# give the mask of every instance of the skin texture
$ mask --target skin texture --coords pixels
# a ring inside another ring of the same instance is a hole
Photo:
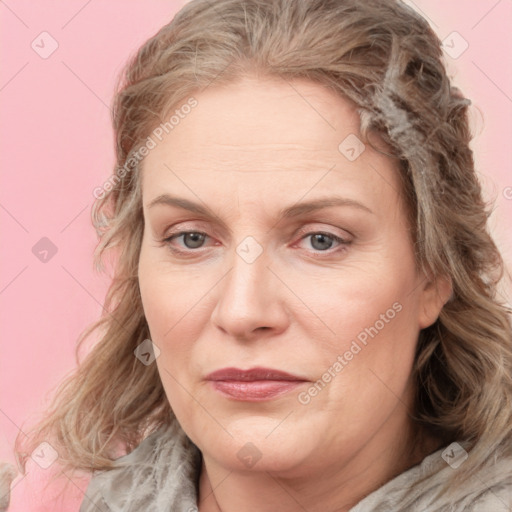
[[[337,148],[349,134],[358,134],[359,118],[353,105],[320,85],[304,80],[289,82],[250,76],[228,86],[210,87],[194,96],[199,104],[144,158],[142,179],[145,226],[139,266],[140,291],[152,339],[161,352],[156,361],[169,402],[186,433],[203,453],[199,510],[204,511],[347,510],[380,485],[417,462],[437,446],[431,439],[419,450],[412,450],[409,440],[413,430],[410,417],[413,392],[411,375],[418,332],[435,321],[450,292],[448,283],[431,282],[417,271],[406,211],[402,202],[396,161],[367,147],[353,162]],[[220,395],[204,378],[210,372],[227,367],[249,368],[269,366],[307,379],[293,391],[258,403],[236,400]],[[372,212],[350,205],[336,206],[280,220],[277,213],[285,207],[333,195],[359,202]],[[161,194],[170,194],[207,206],[211,217],[164,204],[148,205]],[[373,326],[376,331],[350,360],[344,356],[362,331]],[[204,240],[181,235],[166,243],[161,240],[181,231],[206,233]],[[239,246],[253,256],[258,246],[262,253],[250,264],[236,252]],[[345,243],[314,237],[318,231],[343,238]],[[325,384],[320,390],[307,392],[321,378]],[[345,363],[341,371],[333,369],[339,355]],[[252,466],[240,455],[252,454]],[[170,247],[187,251],[182,255],[174,254]]]

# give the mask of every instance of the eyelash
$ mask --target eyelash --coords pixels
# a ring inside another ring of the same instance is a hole
[[[303,235],[300,239],[300,241],[310,236],[320,234],[332,239],[341,245],[335,250],[315,251],[313,252],[317,254],[326,254],[330,255],[344,251],[351,242],[331,233],[322,231],[310,231],[299,233]],[[184,235],[189,234],[195,234],[204,235],[208,237],[207,233],[199,231],[179,231],[161,240],[161,243],[165,245],[174,253],[180,255],[188,255],[194,252],[198,252],[202,248],[194,249],[182,250],[175,247],[171,246],[171,241]],[[318,258],[323,256],[314,256]]]

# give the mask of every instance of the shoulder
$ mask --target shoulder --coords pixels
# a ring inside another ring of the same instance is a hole
[[[349,511],[352,512],[374,512],[384,510],[393,510],[393,512],[512,512],[512,459],[504,457],[496,460],[494,464],[482,468],[471,478],[445,493],[440,492],[446,483],[462,465],[450,465],[444,456],[448,448],[443,448],[428,456],[419,464],[399,475],[370,494]]]
[[[164,426],[143,440],[137,448],[130,453],[116,460],[114,469],[97,473],[92,478],[87,489],[79,512],[108,512],[112,510],[149,510],[149,506],[155,506],[161,500],[167,507],[155,508],[150,510],[166,510],[169,504],[185,499],[191,500],[195,503],[195,481],[200,465],[200,453],[175,420],[171,425]]]
[[[499,486],[495,486],[491,488],[476,499],[468,510],[476,512],[508,512],[512,511],[512,482]]]
[[[14,466],[6,462],[0,462],[0,512],[7,510],[9,504],[11,484],[17,474],[17,472]]]
[[[467,509],[472,512],[508,512],[512,511],[512,458],[504,458],[497,461],[495,465],[481,470],[473,480],[479,482],[473,486],[477,488],[477,492],[471,504],[468,503]]]
[[[438,498],[437,491],[458,471],[462,468],[465,461],[458,465],[452,466],[448,463],[437,472],[430,477],[430,486],[433,491],[434,500],[431,504],[432,511],[461,512],[512,512],[512,458],[507,456],[500,456],[496,454],[494,461],[490,461],[452,490]],[[446,460],[444,456],[449,447],[441,452],[441,457]],[[468,452],[466,461],[471,457],[471,452]],[[438,451],[435,457],[439,457]]]
[[[490,460],[475,473],[454,489],[438,500],[434,500],[434,511],[461,512],[512,512],[512,457],[496,452],[492,461]],[[447,462],[445,466],[431,477],[432,489],[438,490],[458,471],[462,468],[466,460],[470,460],[472,454],[470,450],[461,463],[452,466]],[[446,454],[452,445],[441,451],[435,454],[438,459],[440,452],[443,461],[447,461]]]

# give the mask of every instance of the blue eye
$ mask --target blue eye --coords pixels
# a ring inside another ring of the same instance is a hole
[[[180,232],[170,237],[165,240],[166,242],[170,243],[170,241],[176,238],[183,237],[183,241],[185,244],[186,248],[191,249],[196,249],[200,247],[204,240],[207,235],[205,233],[192,231],[190,232]],[[190,244],[184,242],[187,240]]]
[[[201,249],[206,239],[210,238],[206,233],[197,231],[180,231],[162,240],[162,243],[166,244],[173,253],[180,254],[190,254],[194,252],[200,252],[195,249]],[[303,235],[300,240],[311,238],[311,245],[315,250],[316,253],[324,253],[328,252],[330,254],[344,249],[351,243],[343,238],[327,232],[312,231]],[[179,248],[172,244],[173,240],[182,238],[182,246]],[[333,251],[329,251],[335,242],[339,247]]]
[[[322,252],[331,248],[333,244],[333,240],[340,244],[346,244],[346,241],[337,236],[328,233],[320,232],[316,232],[314,233],[310,233],[301,239],[303,239],[311,237],[311,244],[314,248],[316,242],[320,245],[315,248]],[[330,238],[331,242],[328,241]],[[324,246],[327,245],[327,247]]]

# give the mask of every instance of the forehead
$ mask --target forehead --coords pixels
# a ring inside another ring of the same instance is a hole
[[[304,80],[259,79],[248,77],[238,82],[220,87],[210,86],[204,91],[193,95],[198,104],[174,126],[156,145],[144,159],[142,177],[145,202],[163,191],[178,191],[192,199],[193,195],[204,196],[242,198],[246,201],[255,202],[264,194],[274,198],[277,192],[297,199],[306,194],[332,192],[334,188],[350,196],[365,193],[384,196],[384,200],[396,200],[399,185],[396,173],[396,162],[360,143],[359,117],[353,104],[322,85]],[[354,159],[354,152],[359,153],[364,148],[360,156]]]
[[[174,149],[186,151],[192,146],[215,144],[218,151],[222,148],[253,151],[286,149],[287,144],[299,150],[337,148],[338,139],[345,133],[359,133],[359,119],[354,105],[320,84],[301,79],[292,81],[272,78],[261,79],[250,76],[233,83],[219,87],[211,86],[204,91],[194,95],[198,105],[171,131]]]

